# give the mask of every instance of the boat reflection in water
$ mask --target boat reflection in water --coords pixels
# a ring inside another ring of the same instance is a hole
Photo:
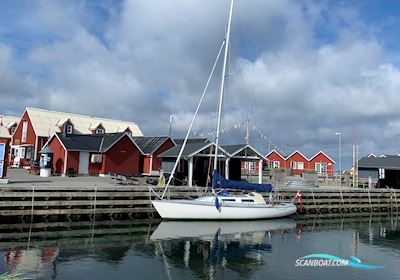
[[[209,239],[216,234],[231,238],[235,236],[243,234],[260,233],[264,234],[269,231],[275,231],[292,229],[296,228],[296,222],[292,219],[289,218],[285,219],[266,220],[248,221],[170,221],[162,221],[151,236],[151,240],[175,239],[188,238],[200,238]]]
[[[267,241],[272,235],[283,234],[288,231],[293,231],[296,227],[296,223],[292,218],[263,221],[226,221],[222,222],[214,221],[170,221],[162,222],[153,233],[150,238],[155,244],[158,251],[156,254],[162,257],[164,262],[166,273],[169,274],[169,270],[172,264],[175,266],[183,265],[197,274],[207,274],[209,279],[213,279],[218,270],[223,270],[226,268],[241,274],[247,274],[255,271],[264,265],[263,256],[264,252],[270,253],[273,247]]]

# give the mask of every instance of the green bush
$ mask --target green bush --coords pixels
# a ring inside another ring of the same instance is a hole
[[[5,273],[0,275],[0,280],[27,280],[31,278],[29,278],[24,277],[20,274],[16,273],[11,273],[11,274],[7,272]]]
[[[310,169],[308,169],[304,171],[304,173],[313,174],[317,174],[316,170]]]
[[[275,169],[271,169],[275,172],[282,172],[282,173],[286,171],[286,169],[284,168],[273,168]]]

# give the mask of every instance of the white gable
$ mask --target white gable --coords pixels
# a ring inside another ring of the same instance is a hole
[[[14,117],[10,116],[0,115],[0,137],[11,138],[12,136],[9,132],[9,128],[15,124],[19,124],[18,123],[20,119],[19,117]]]
[[[131,130],[133,136],[144,136],[136,123],[132,122],[113,120],[81,115],[59,112],[50,111],[27,107],[27,111],[33,127],[37,136],[47,137],[56,132],[60,132],[59,124],[68,120],[74,125],[74,132],[80,134],[88,134],[92,133],[93,125],[101,123],[104,128],[106,133],[121,132],[128,128]]]

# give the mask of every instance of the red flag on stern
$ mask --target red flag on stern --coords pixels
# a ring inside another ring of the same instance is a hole
[[[300,205],[299,206],[300,210],[302,210],[303,206],[301,195],[299,190],[294,198],[294,200],[295,200],[299,201]]]

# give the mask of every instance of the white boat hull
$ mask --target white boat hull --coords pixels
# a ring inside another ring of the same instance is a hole
[[[296,206],[290,203],[284,204],[277,204],[273,205],[269,204],[252,204],[230,205],[222,205],[217,209],[214,204],[197,202],[196,200],[159,200],[151,202],[159,214],[163,219],[210,220],[245,220],[266,219],[284,217],[296,213]]]

